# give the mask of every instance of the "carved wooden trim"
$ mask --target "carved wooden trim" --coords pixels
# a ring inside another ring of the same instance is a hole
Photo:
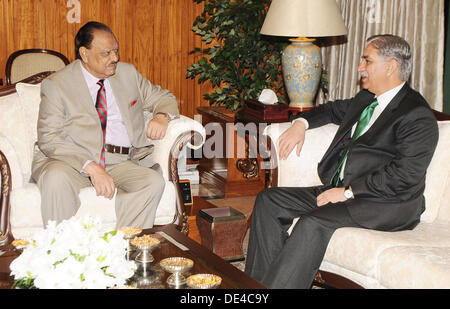
[[[5,73],[6,85],[11,85],[11,72],[13,63],[15,59],[21,55],[29,53],[43,53],[53,55],[59,58],[67,65],[69,64],[69,59],[68,61],[67,57],[60,53],[52,50],[42,49],[24,49],[15,52],[11,54],[8,58],[5,68]]]
[[[259,170],[258,163],[257,159],[245,158],[247,159],[238,159],[236,162],[236,166],[237,170],[241,172],[243,177],[246,179],[250,179],[257,178],[259,175]]]
[[[268,145],[270,145],[270,147],[268,150],[270,166],[268,179],[266,187],[270,188],[273,187],[277,187],[278,185],[278,160],[274,144],[270,136],[267,136],[268,141]]]
[[[327,288],[346,289],[363,289],[365,288],[351,280],[340,275],[333,273],[320,270],[318,271],[314,280],[315,284],[321,287]]]
[[[434,113],[437,120],[440,121],[450,120],[450,115],[440,112],[433,110]]]
[[[17,83],[38,84],[42,82],[42,80],[43,80],[53,73],[52,71],[48,71],[44,72],[38,73],[32,76],[13,84],[7,86],[2,88],[0,88],[0,97],[4,96],[9,95],[16,92],[16,87]]]
[[[188,216],[184,204],[181,191],[179,184],[178,165],[178,157],[185,146],[189,141],[193,145],[195,145],[196,137],[201,137],[201,144],[203,139],[198,132],[191,131],[182,134],[178,137],[171,150],[169,156],[169,163],[168,176],[169,180],[175,185],[176,193],[177,193],[176,200],[177,211],[176,212],[172,224],[178,221],[178,228],[183,234],[187,235],[189,231]]]
[[[10,166],[5,156],[0,149],[0,166],[1,180],[0,203],[0,248],[8,246],[13,239],[11,231],[10,220],[10,194],[12,186]]]

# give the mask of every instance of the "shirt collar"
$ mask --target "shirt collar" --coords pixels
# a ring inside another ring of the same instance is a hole
[[[405,82],[403,82],[403,83],[396,87],[390,90],[385,92],[379,96],[377,97],[376,97],[380,106],[385,107],[387,106],[398,93],[402,88],[404,86]]]
[[[101,79],[94,77],[91,73],[86,70],[80,60],[80,64],[82,71],[83,75],[89,87],[90,87],[97,84],[97,82]]]

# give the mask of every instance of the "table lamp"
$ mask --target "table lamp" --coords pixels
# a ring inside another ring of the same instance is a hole
[[[290,103],[290,109],[304,112],[314,107],[314,99],[320,83],[322,68],[322,59],[319,47],[313,44],[316,37],[338,36],[347,34],[347,29],[343,21],[340,10],[335,0],[272,0],[271,4],[260,32],[264,35],[292,37],[290,43],[283,52],[282,58],[283,76]]]

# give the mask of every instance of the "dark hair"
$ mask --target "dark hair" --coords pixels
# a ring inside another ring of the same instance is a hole
[[[106,25],[99,22],[93,21],[89,21],[84,25],[80,28],[75,38],[75,51],[76,59],[81,59],[79,52],[80,47],[85,47],[89,49],[93,40],[93,34],[94,30],[100,30],[108,32],[114,35],[111,29]]]

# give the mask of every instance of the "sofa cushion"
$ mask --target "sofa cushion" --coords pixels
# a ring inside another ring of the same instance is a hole
[[[386,232],[355,228],[339,228],[333,235],[328,246],[324,259],[328,262],[350,270],[376,279],[378,272],[378,262],[380,254],[385,250],[392,247],[405,246],[438,247],[450,247],[450,225],[446,222],[436,221],[432,223],[421,223],[413,230],[394,232]]]
[[[23,181],[19,159],[19,157],[13,146],[7,137],[0,133],[0,149],[5,156],[10,168],[11,174],[11,189],[19,188],[23,185]],[[1,181],[1,175],[0,178]]]
[[[30,142],[29,132],[26,127],[25,120],[24,111],[19,99],[17,92],[9,95],[0,97],[0,133],[6,137],[16,151],[20,165],[20,172],[23,174],[30,170],[31,166],[31,160],[32,154],[30,150]]]
[[[172,223],[175,215],[176,209],[175,204],[176,206],[176,199],[177,193],[175,189],[175,185],[171,182],[166,180],[166,183],[162,197],[159,203],[156,211],[155,220],[155,225],[163,225],[167,224]]]
[[[441,205],[439,211],[438,220],[448,222],[450,225],[450,175],[450,171],[448,171],[446,188],[444,192],[444,194],[441,200]]]
[[[338,127],[332,123],[324,126],[306,131],[305,142],[299,157],[296,154],[296,149],[294,149],[287,159],[277,162],[278,166],[278,187],[294,187],[298,186],[302,187],[320,185],[321,183],[317,170],[317,164],[322,158],[332,141]],[[279,136],[290,126],[290,123],[284,123],[280,124],[272,124],[265,129],[264,134],[270,136],[273,142],[277,141]],[[273,147],[277,148],[276,142]]]
[[[40,84],[35,85],[23,83],[17,83],[16,86],[16,90],[19,96],[21,105],[22,105],[24,112],[24,117],[26,129],[28,133],[29,140],[28,151],[29,156],[28,160],[32,162],[33,156],[34,145],[37,140],[37,124],[39,112],[39,107],[41,99],[40,94]],[[31,174],[31,163],[29,164],[28,169],[24,170],[24,174]]]
[[[382,252],[379,257],[379,281],[384,287],[391,288],[416,289],[431,289],[433,288],[446,289],[450,288],[450,247],[417,246],[409,247],[400,246],[387,249]]]
[[[11,205],[12,205],[10,218],[11,226],[14,237],[19,238],[29,238],[35,231],[43,228],[44,224],[42,220],[40,202],[41,198],[39,189],[37,185],[33,183],[29,183],[11,192]],[[111,200],[97,196],[93,187],[88,187],[81,190],[79,196],[81,201],[81,205],[76,216],[84,216],[88,214],[102,218],[102,222],[105,226],[115,228],[116,217],[115,208],[115,197]],[[162,198],[158,206],[156,213],[155,225],[162,225],[172,223],[175,213],[175,202],[176,192],[173,183],[166,181],[166,183]]]
[[[439,140],[433,158],[427,170],[426,182],[426,186],[424,194],[426,201],[426,209],[421,217],[421,221],[426,222],[431,222],[437,218],[440,207],[450,208],[450,204],[444,197],[445,192],[450,189],[448,185],[449,184],[450,160],[450,121],[438,121],[439,131]],[[442,213],[443,219],[445,218],[450,222],[450,210],[444,211]]]

